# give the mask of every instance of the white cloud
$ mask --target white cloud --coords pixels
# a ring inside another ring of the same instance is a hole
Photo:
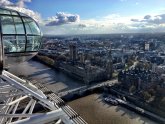
[[[0,0],[0,6],[6,6],[13,5],[13,3],[8,0]]]
[[[56,15],[52,17],[48,18],[48,22],[49,21],[46,25],[47,26],[57,26],[61,25],[66,24],[77,22],[81,21],[80,20],[80,16],[77,14],[73,14],[61,12],[57,12],[59,13],[56,13]]]
[[[12,9],[25,14],[31,17],[35,20],[40,23],[42,23],[41,15],[37,12],[32,11],[32,10],[20,7],[14,6],[15,7],[11,6],[7,6],[6,8]]]
[[[153,24],[157,24],[157,25],[161,24],[165,24],[165,14],[162,14],[158,15],[152,15],[154,16],[148,15],[144,16],[144,18],[140,20],[136,19],[132,19],[131,21],[136,22],[143,22]]]
[[[33,12],[35,11],[26,8],[25,3],[26,2],[33,2],[30,0],[18,0],[18,2],[14,3],[15,2],[11,2],[8,0],[0,0],[0,6],[11,9],[15,10],[22,13],[26,14],[34,19],[38,22],[41,23],[42,22],[41,15],[37,12]]]
[[[25,6],[25,2],[31,2],[31,0],[17,0],[19,1],[15,4],[19,7],[20,7],[24,8]]]
[[[124,24],[129,23],[130,23],[130,18],[132,18],[128,16],[127,18],[125,15],[125,17],[118,14],[110,14],[112,15],[108,15],[104,17],[103,18],[104,21],[107,21],[111,23],[126,23]]]
[[[68,25],[63,25],[44,27],[42,28],[44,32],[45,35],[45,33],[58,34],[87,34],[110,33],[130,33],[153,32],[164,32],[165,30],[165,24],[160,21],[161,20],[164,18],[163,14],[155,16],[151,15],[141,16],[126,16],[128,17],[121,16],[118,14],[112,14],[101,18],[102,17],[100,17],[96,19],[90,19],[80,20],[80,21],[75,23],[71,23]],[[156,21],[157,20],[159,22],[149,23],[145,21],[140,21],[143,20],[148,20],[151,19]],[[56,19],[50,18],[50,20],[54,20]],[[159,23],[161,24],[158,24]]]
[[[75,32],[78,33],[91,33],[89,34],[98,33],[130,33],[149,32],[165,32],[165,14],[162,14],[154,16],[149,15],[145,16],[133,16],[123,17],[118,14],[112,14],[96,20],[97,19],[93,19],[81,20],[79,24],[78,26],[77,24],[77,28],[74,28],[74,31],[69,31],[73,33]],[[131,19],[134,18],[136,19]],[[144,20],[146,21],[141,21]]]

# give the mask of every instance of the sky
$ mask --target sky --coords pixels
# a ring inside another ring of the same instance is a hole
[[[0,0],[0,6],[16,10],[24,13],[35,19],[39,24],[43,34],[55,35],[76,34],[98,34],[121,33],[146,33],[165,32],[165,0]]]

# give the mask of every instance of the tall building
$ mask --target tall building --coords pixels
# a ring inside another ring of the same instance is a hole
[[[80,56],[80,61],[81,63],[85,63],[85,57],[84,53],[81,53]]]
[[[70,58],[73,62],[74,61],[77,59],[77,44],[75,42],[71,42],[69,45],[70,51]]]
[[[149,51],[150,49],[150,45],[147,41],[145,44],[145,51]]]
[[[107,61],[106,68],[107,77],[108,79],[112,78],[113,69],[113,65],[111,51],[111,47],[108,51]]]
[[[156,72],[157,65],[155,63],[153,64],[152,65],[152,72]]]

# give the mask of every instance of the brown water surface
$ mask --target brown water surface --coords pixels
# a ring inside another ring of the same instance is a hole
[[[90,124],[156,124],[156,122],[154,122],[145,117],[142,116],[125,108],[119,106],[115,106],[109,105],[103,102],[101,96],[102,95],[97,94],[93,94],[70,102],[68,103],[76,112],[80,114],[80,116]]]

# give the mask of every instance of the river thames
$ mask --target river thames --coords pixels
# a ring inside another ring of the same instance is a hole
[[[155,124],[157,123],[150,120],[147,118],[135,113],[135,112],[129,110],[120,106],[113,106],[106,103],[102,101],[102,98],[100,94],[93,94],[88,96],[72,101],[67,104],[72,107],[76,112],[80,114],[80,116],[90,124]]]
[[[156,124],[156,123],[129,110],[119,106],[112,106],[107,104],[103,102],[99,94],[94,94],[69,102],[68,104],[86,121],[90,124]],[[36,81],[42,83],[47,87],[57,94],[63,92],[84,86],[84,84],[76,80],[75,80],[61,72],[56,71],[47,66],[35,61],[31,60],[29,62],[25,62],[21,64],[10,67],[9,71],[18,76],[23,76],[23,77],[32,81]]]

